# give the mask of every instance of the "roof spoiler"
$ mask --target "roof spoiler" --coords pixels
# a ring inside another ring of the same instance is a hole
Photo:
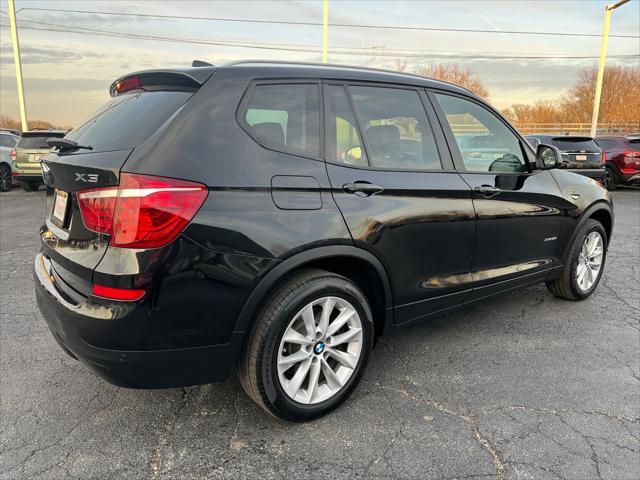
[[[133,90],[159,89],[163,87],[186,88],[196,89],[203,85],[211,76],[215,70],[210,68],[204,69],[199,69],[188,68],[184,69],[149,70],[131,73],[117,79],[109,86],[109,92],[111,97]]]
[[[203,61],[195,59],[194,59],[191,66],[194,67],[207,67],[214,66],[213,64]]]
[[[581,142],[592,141],[593,137],[581,136],[561,135],[563,136],[556,136],[552,138],[552,141],[568,141]]]

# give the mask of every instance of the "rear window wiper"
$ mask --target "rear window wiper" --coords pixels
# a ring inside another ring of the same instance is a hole
[[[58,152],[80,149],[84,149],[93,150],[93,146],[87,146],[81,145],[74,141],[69,139],[59,138],[53,137],[47,139],[47,143],[50,147],[57,148]]]

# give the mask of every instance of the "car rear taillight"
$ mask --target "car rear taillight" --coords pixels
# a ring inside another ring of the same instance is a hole
[[[17,155],[16,149],[12,149],[10,153],[10,157],[13,159],[15,159]]]
[[[110,245],[125,248],[154,248],[163,246],[173,241],[190,221],[203,203],[208,193],[207,187],[201,183],[138,174],[122,173],[119,188],[110,187],[81,191],[77,195],[80,212],[86,228],[92,231],[110,235]]]
[[[622,161],[623,165],[622,170],[625,173],[632,173],[640,169],[640,151],[627,151],[622,153],[622,157],[623,157]]]
[[[121,94],[131,90],[135,90],[136,89],[141,88],[141,81],[139,77],[132,77],[119,81],[115,85],[115,89],[116,93]]]
[[[87,229],[97,233],[108,234],[112,234],[112,227],[118,189],[117,187],[109,187],[107,188],[100,188],[81,191],[77,195],[78,203],[83,222]]]
[[[136,289],[129,289],[109,287],[97,284],[94,284],[92,290],[93,295],[99,297],[111,300],[126,301],[133,301],[140,300],[146,294],[146,290]]]
[[[605,164],[606,162],[606,151],[603,150],[602,152],[601,159],[601,164]]]

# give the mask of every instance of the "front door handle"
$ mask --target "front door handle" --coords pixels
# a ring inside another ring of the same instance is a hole
[[[498,188],[490,185],[483,185],[479,186],[475,186],[474,191],[481,194],[481,195],[488,196],[492,196],[502,191]]]
[[[344,192],[354,194],[361,196],[369,196],[381,192],[385,189],[382,186],[376,185],[369,182],[359,181],[355,182],[349,183],[343,185],[342,188]]]

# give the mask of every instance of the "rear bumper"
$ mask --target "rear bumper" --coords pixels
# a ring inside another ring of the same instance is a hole
[[[605,168],[587,169],[565,169],[567,171],[591,178],[596,179],[600,179],[604,178]]]
[[[635,184],[640,184],[640,172],[636,172],[638,173],[628,174],[621,174],[620,178],[622,183]]]
[[[84,363],[105,380],[116,385],[132,388],[166,388],[209,383],[227,380],[232,372],[244,336],[244,332],[233,332],[228,343],[187,348],[180,348],[145,350],[133,350],[111,349],[103,345],[99,347],[86,342],[87,335],[96,335],[96,329],[108,336],[117,323],[137,322],[143,307],[135,302],[119,302],[116,307],[107,308],[103,305],[91,302],[91,298],[81,304],[74,304],[57,285],[47,260],[42,254],[37,254],[34,266],[34,275],[37,304],[55,339],[66,352]],[[126,312],[124,316],[113,318],[114,309]]]
[[[36,180],[42,181],[42,174],[41,167],[39,162],[13,162],[12,169],[13,175],[15,179],[22,180]]]

